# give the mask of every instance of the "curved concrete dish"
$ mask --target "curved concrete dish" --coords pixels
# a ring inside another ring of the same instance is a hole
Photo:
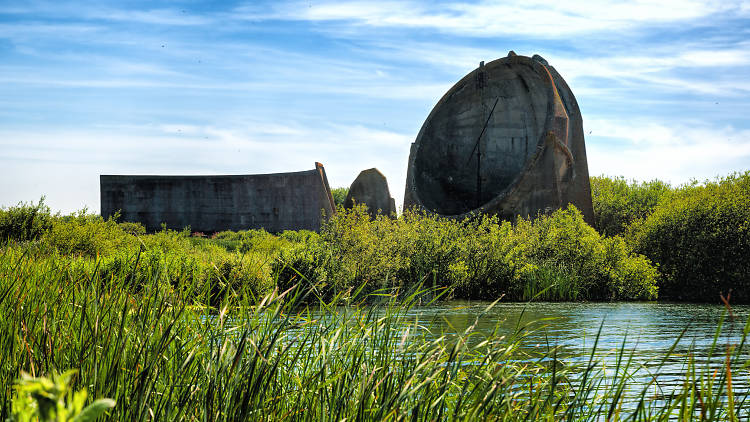
[[[593,214],[581,114],[572,92],[561,76],[541,57],[518,56],[511,52],[509,56],[484,64],[468,74],[452,87],[435,106],[423,125],[411,149],[407,174],[404,208],[416,208],[446,216],[460,218],[483,213],[496,214],[509,220],[518,215],[533,216],[572,204],[579,208],[588,222],[593,223]]]

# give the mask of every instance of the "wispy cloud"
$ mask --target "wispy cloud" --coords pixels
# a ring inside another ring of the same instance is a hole
[[[50,23],[35,21],[30,22],[18,23],[0,23],[0,38],[19,40],[33,40],[37,37],[56,37],[58,40],[62,37],[77,37],[90,36],[96,32],[101,31],[105,28],[101,25],[82,23]]]
[[[0,179],[5,180],[0,185],[7,202],[36,199],[40,194],[48,194],[51,204],[65,211],[73,211],[87,204],[94,212],[98,209],[98,182],[98,174],[245,174],[296,171],[312,168],[315,161],[324,163],[332,186],[348,186],[362,169],[377,167],[388,177],[393,195],[401,201],[409,147],[412,135],[362,125],[324,124],[315,127],[302,122],[290,121],[283,125],[258,121],[251,121],[239,126],[224,125],[220,127],[180,123],[88,129],[26,132],[14,130],[0,130]],[[12,177],[22,168],[24,175],[33,169],[55,169],[66,166],[80,169],[64,178],[49,179],[43,176],[47,171],[20,178]],[[87,186],[70,199],[53,193],[66,191],[71,186]]]
[[[37,19],[67,19],[91,21],[135,23],[172,26],[185,26],[204,25],[215,22],[211,14],[197,16],[187,8],[164,8],[128,9],[121,7],[108,7],[105,2],[97,2],[85,3],[65,1],[43,2],[31,1],[24,5],[8,6],[0,7],[0,14],[20,16],[32,16]]]
[[[727,79],[723,78],[728,69],[746,68],[750,67],[750,43],[744,42],[726,48],[708,49],[690,49],[669,53],[664,45],[646,55],[630,55],[591,57],[557,57],[552,64],[570,81],[580,80],[585,85],[585,78],[602,78],[615,80],[624,85],[636,85],[641,89],[645,88],[678,91],[689,91],[714,95],[741,96],[750,91],[750,81],[735,78],[731,73]],[[681,75],[678,71],[690,69],[693,75]]]
[[[628,122],[618,122],[607,120],[591,120],[586,126],[596,135],[587,139],[588,158],[591,174],[621,175],[642,180],[653,178],[657,178],[674,183],[684,183],[692,179],[708,179],[725,174],[732,169],[745,169],[750,163],[750,129],[740,129],[729,126],[718,127],[705,124],[691,125],[667,125],[658,122],[640,119]]]
[[[237,9],[237,14],[251,20],[282,19],[327,22],[348,22],[353,25],[375,27],[428,28],[439,32],[478,37],[493,37],[501,35],[518,35],[539,38],[552,38],[599,31],[611,31],[653,24],[660,24],[695,19],[719,13],[748,13],[743,2],[728,2],[680,1],[674,0],[658,2],[638,1],[631,2],[609,1],[591,2],[581,1],[551,2],[533,1],[482,1],[474,3],[457,2],[437,3],[379,1],[335,2],[301,2],[280,5],[269,11],[257,6],[245,6]]]
[[[166,9],[156,9],[141,11],[125,11],[121,9],[101,9],[94,10],[85,15],[86,18],[108,21],[107,20],[134,23],[140,23],[157,25],[180,26],[185,26],[206,25],[214,22],[213,18],[188,14],[186,10]]]
[[[255,1],[244,4],[175,2],[169,4],[33,1],[0,5],[0,206],[48,195],[52,206],[72,211],[83,204],[98,207],[98,173],[233,174],[273,172],[311,168],[313,160],[325,163],[332,185],[347,186],[362,168],[378,167],[388,178],[392,192],[400,204],[410,144],[430,110],[450,86],[479,63],[503,56],[511,49],[522,55],[542,54],[569,82],[583,110],[591,172],[647,179],[657,177],[676,182],[749,168],[749,127],[744,111],[750,108],[750,8],[746,1],[585,2],[497,1],[444,2],[406,1]]]

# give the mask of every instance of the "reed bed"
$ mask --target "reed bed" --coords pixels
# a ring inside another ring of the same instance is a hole
[[[77,369],[72,381],[74,390],[87,389],[89,400],[108,397],[116,401],[108,416],[113,420],[416,420],[741,420],[749,417],[745,400],[748,392],[732,387],[732,374],[747,373],[746,326],[740,343],[726,346],[715,341],[716,355],[705,364],[684,356],[685,376],[679,389],[663,390],[656,376],[648,383],[633,381],[640,368],[633,364],[633,351],[623,342],[613,367],[602,364],[593,345],[588,359],[568,361],[555,346],[530,350],[521,346],[524,336],[545,322],[520,325],[511,333],[479,332],[472,327],[460,332],[445,332],[413,311],[415,306],[439,299],[445,290],[416,288],[409,291],[344,291],[323,299],[320,288],[298,275],[298,282],[285,291],[275,290],[261,299],[229,282],[216,307],[206,307],[212,289],[187,277],[178,284],[162,270],[168,263],[152,267],[146,282],[133,283],[134,269],[127,267],[102,279],[100,271],[74,269],[70,260],[33,256],[16,247],[0,250],[0,420],[11,416],[14,384],[23,372],[37,377]],[[672,357],[672,350],[663,357],[662,364]],[[722,328],[722,321],[717,321],[717,334]]]

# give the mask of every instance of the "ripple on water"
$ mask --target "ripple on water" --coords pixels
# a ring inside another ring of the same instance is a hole
[[[511,335],[519,325],[534,323],[522,342],[524,348],[559,346],[566,359],[574,364],[587,361],[600,329],[595,355],[610,371],[615,365],[617,353],[625,341],[626,355],[632,352],[634,368],[640,368],[634,375],[633,381],[647,383],[655,377],[663,388],[680,387],[684,379],[688,356],[692,356],[699,369],[709,364],[709,356],[715,356],[710,361],[710,372],[722,366],[727,347],[741,342],[744,325],[750,315],[750,306],[733,306],[734,321],[727,316],[715,344],[714,340],[719,323],[726,310],[723,306],[699,304],[647,303],[498,303],[477,321],[476,331],[490,333],[497,325],[499,335]],[[425,322],[432,322],[433,331],[460,332],[471,326],[488,306],[490,302],[462,301],[451,301],[413,309],[412,314]],[[733,384],[738,395],[748,394],[750,374],[744,371],[733,375]],[[669,357],[667,354],[681,334],[682,338]],[[749,358],[745,352],[742,359]]]

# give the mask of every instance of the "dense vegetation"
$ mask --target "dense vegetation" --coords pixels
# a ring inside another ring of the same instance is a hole
[[[337,187],[339,188],[335,188],[331,189],[332,196],[334,200],[335,205],[339,206],[343,206],[347,195],[348,195],[349,189],[350,188],[342,187]]]
[[[581,214],[573,207],[531,220],[520,219],[513,224],[490,217],[461,221],[408,212],[396,219],[382,216],[372,220],[363,206],[350,210],[342,209],[325,224],[320,234],[311,232],[289,232],[273,235],[261,230],[217,233],[209,239],[185,229],[181,232],[166,230],[146,235],[138,224],[122,223],[83,213],[67,216],[48,216],[41,203],[14,207],[9,213],[41,215],[52,222],[43,234],[10,240],[3,249],[28,255],[38,261],[60,262],[72,271],[85,272],[95,268],[100,277],[108,278],[130,269],[133,288],[141,289],[150,273],[162,260],[167,263],[163,270],[170,285],[176,285],[180,276],[206,288],[211,294],[195,300],[205,304],[215,303],[226,290],[248,289],[256,298],[266,294],[278,284],[283,289],[303,279],[317,285],[324,297],[329,298],[343,291],[362,286],[366,292],[384,288],[408,288],[423,283],[436,287],[451,287],[450,295],[455,298],[525,300],[535,297],[548,300],[639,300],[656,298],[658,273],[645,257],[632,253],[628,245],[619,237],[604,238],[583,221]],[[10,227],[6,232],[25,233],[23,227]],[[32,220],[12,220],[21,225],[37,224]]]
[[[5,239],[5,249],[24,250],[38,259],[61,259],[77,270],[96,266],[102,278],[131,267],[136,270],[132,283],[142,285],[148,271],[164,258],[169,279],[185,273],[194,282],[213,286],[208,301],[216,301],[224,288],[249,288],[258,297],[273,289],[278,278],[282,287],[297,283],[300,274],[321,285],[326,298],[346,289],[363,286],[369,291],[384,288],[412,286],[424,282],[437,287],[452,287],[452,297],[489,299],[503,295],[508,300],[525,300],[535,297],[547,300],[625,300],[662,299],[719,302],[719,295],[732,293],[733,303],[750,301],[750,233],[750,172],[698,184],[694,183],[674,188],[660,181],[629,182],[622,178],[592,177],[595,224],[590,228],[573,207],[531,220],[520,219],[512,224],[488,217],[460,222],[406,211],[398,219],[384,218],[370,219],[362,208],[340,212],[324,226],[320,234],[309,232],[289,232],[273,235],[260,230],[215,233],[210,239],[186,230],[179,232],[167,230],[148,235],[138,223],[119,223],[82,212],[67,216],[53,215],[43,201],[0,210],[0,239]],[[336,195],[344,197],[347,189],[339,188]]]
[[[65,216],[51,213],[43,201],[0,210],[0,421],[23,406],[33,410],[35,395],[21,396],[26,389],[45,384],[45,379],[24,378],[15,394],[13,384],[25,373],[37,377],[63,373],[76,410],[101,398],[113,398],[112,419],[225,420],[254,419],[573,420],[739,419],[748,417],[743,401],[735,401],[730,377],[747,366],[744,340],[704,367],[685,356],[662,356],[663,361],[684,359],[686,376],[680,390],[660,395],[658,383],[633,386],[627,351],[620,348],[616,369],[593,361],[581,366],[566,361],[553,346],[534,352],[520,348],[520,340],[531,327],[522,325],[510,337],[472,331],[448,335],[412,314],[413,305],[444,297],[516,300],[638,300],[659,298],[712,301],[732,289],[732,302],[749,301],[750,172],[703,183],[672,188],[658,181],[640,183],[602,177],[591,179],[597,218],[593,229],[573,206],[529,221],[502,222],[490,216],[460,222],[407,211],[397,218],[370,218],[362,207],[340,212],[317,233],[301,231],[273,235],[260,230],[216,233],[209,238],[188,229],[147,234],[140,224],[108,220],[83,212]]]
[[[465,221],[448,220],[408,211],[397,219],[380,216],[372,220],[362,207],[346,212],[341,212],[327,223],[319,236],[310,236],[306,241],[283,251],[274,268],[283,287],[299,271],[309,280],[327,287],[328,295],[359,286],[372,289],[412,286],[424,281],[435,286],[453,288],[452,296],[457,298],[492,299],[505,295],[508,300],[527,300],[538,295],[546,300],[619,299],[652,299],[656,297],[656,271],[644,257],[632,254],[621,238],[603,238],[584,222],[580,213],[573,207],[533,220],[518,220],[515,225],[489,217]]]
[[[750,303],[750,172],[742,174],[737,174],[700,185],[692,184],[677,189],[646,218],[631,226],[629,237],[634,248],[657,262],[662,273],[661,294],[667,299],[696,301],[715,300],[718,294],[730,295],[734,303]]]
[[[675,390],[663,391],[657,380],[632,384],[637,369],[623,341],[614,368],[595,359],[596,342],[587,361],[569,361],[557,347],[521,348],[521,338],[541,325],[520,325],[513,333],[476,332],[473,325],[460,333],[443,333],[430,321],[415,315],[412,306],[443,294],[440,290],[376,291],[366,297],[355,291],[343,292],[327,301],[320,301],[314,286],[308,289],[301,284],[286,291],[276,290],[257,302],[249,290],[229,290],[212,309],[194,306],[194,298],[211,294],[187,272],[175,278],[165,257],[149,268],[140,284],[134,285],[132,279],[140,276],[132,268],[102,276],[95,266],[81,271],[69,261],[31,256],[25,251],[5,248],[0,260],[0,417],[33,415],[34,403],[55,403],[74,412],[88,404],[109,410],[111,420],[487,420],[662,420],[673,419],[738,420],[748,417],[744,389],[732,386],[732,375],[747,367],[745,341],[724,351],[718,344],[710,366],[670,352],[656,359],[662,363],[676,359],[684,361],[686,374]],[[58,400],[60,387],[31,377],[51,377],[64,371],[65,390],[79,394]],[[28,374],[14,390],[13,384],[24,373]],[[37,388],[28,396],[29,387]]]
[[[621,234],[633,251],[644,255],[657,265],[660,273],[659,284],[659,298],[673,300],[719,302],[720,294],[730,295],[733,303],[750,303],[750,208],[750,172],[743,172],[701,183],[694,182],[674,188],[658,181],[644,182],[627,182],[621,178],[592,178],[592,190],[596,219],[596,228],[602,233]]]
[[[650,215],[664,196],[672,192],[672,188],[667,184],[658,180],[654,180],[646,182],[628,181],[622,177],[612,178],[601,176],[597,177],[590,177],[596,229],[603,235],[607,236],[622,235],[631,224]]]

